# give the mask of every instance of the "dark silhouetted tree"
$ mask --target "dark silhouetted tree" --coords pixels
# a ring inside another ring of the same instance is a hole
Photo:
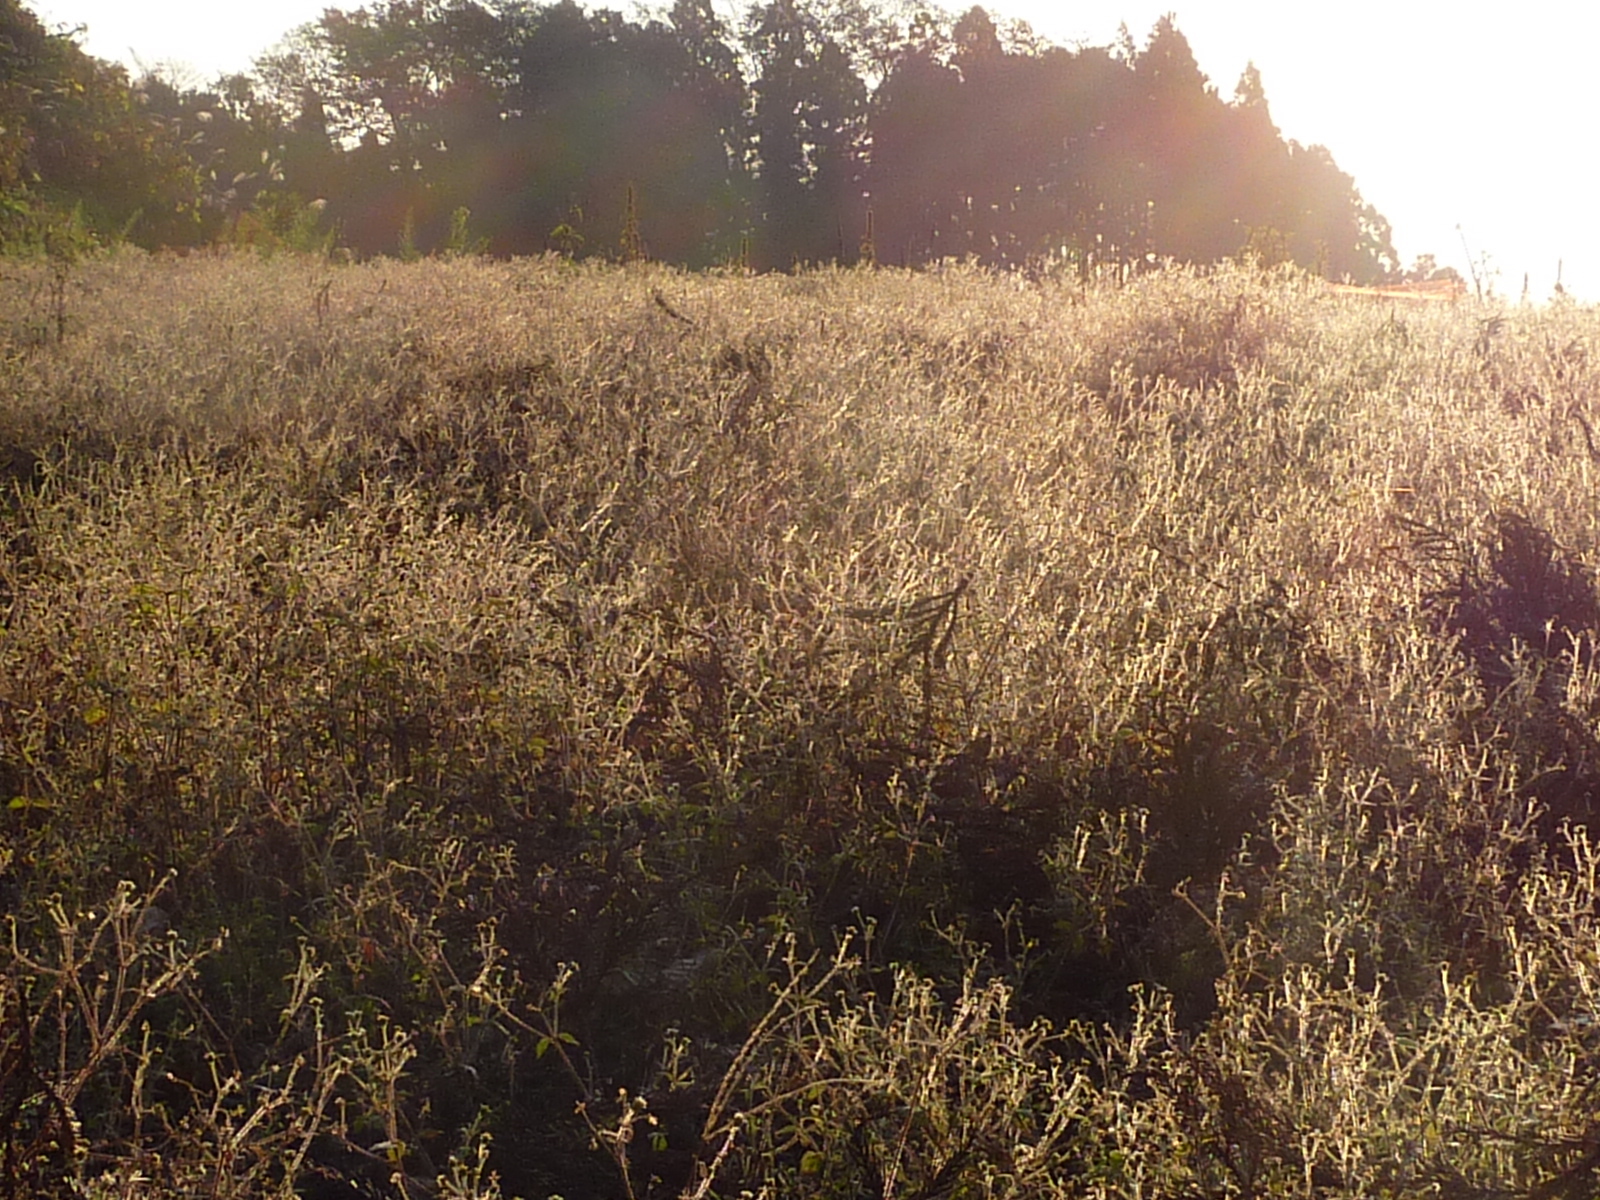
[[[1304,147],[1290,141],[1286,178],[1278,193],[1279,227],[1287,233],[1294,261],[1330,279],[1347,279],[1360,284],[1375,283],[1399,268],[1389,223],[1370,205],[1363,200],[1351,177],[1339,168],[1326,148],[1319,145]]]
[[[856,70],[849,47],[838,39],[821,10],[792,0],[773,0],[750,11],[743,43],[754,65],[752,96],[758,262],[782,266],[793,260],[815,262],[854,258],[864,227],[862,143],[866,132],[867,88]]]
[[[1272,118],[1258,69],[1250,62],[1236,85],[1233,103],[1227,108],[1218,145],[1218,164],[1229,210],[1244,229],[1243,247],[1265,266],[1288,259],[1290,250],[1278,201],[1288,177],[1288,150]]]
[[[967,169],[956,146],[963,112],[960,74],[947,60],[950,47],[946,33],[930,22],[915,26],[873,99],[867,181],[874,218],[875,255],[879,262],[907,265],[962,251]]]
[[[331,8],[257,63],[257,73],[188,92],[156,78],[134,85],[47,32],[14,0],[0,0],[0,190],[85,204],[98,222],[124,221],[150,241],[226,235],[250,214],[282,224],[320,198],[352,247],[366,253],[437,249],[462,236],[462,210],[493,251],[595,253],[703,265],[730,257],[748,235],[756,266],[856,259],[871,219],[876,261],[912,265],[951,255],[1009,267],[1043,256],[1064,256],[1084,268],[1170,259],[1205,263],[1243,253],[1366,281],[1394,269],[1388,226],[1323,148],[1286,143],[1273,123],[1259,73],[1247,67],[1230,103],[1216,95],[1171,16],[1158,21],[1141,49],[1126,32],[1116,47],[1063,50],[974,6],[958,16],[921,12],[902,25],[867,0],[766,0],[748,11],[735,39],[708,0],[679,0],[657,17],[515,0],[380,0],[349,12]]]
[[[1199,262],[1213,261],[1238,251],[1247,233],[1229,211],[1223,145],[1224,107],[1199,68],[1188,42],[1168,15],[1159,20],[1144,50],[1135,57],[1133,65],[1139,109],[1133,151],[1142,170],[1150,208],[1150,249],[1159,256]]]
[[[741,229],[740,167],[742,90],[735,60],[708,5],[683,0],[673,11],[673,23],[630,24],[618,13],[603,10],[586,15],[575,3],[564,2],[529,14],[516,43],[509,103],[513,111],[500,142],[498,162],[516,197],[513,219],[505,232],[514,249],[537,249],[549,244],[551,231],[563,225],[581,234],[588,249],[615,253],[627,219],[627,197],[632,191],[642,250],[651,257],[702,265],[730,252]]]
[[[285,179],[300,194],[321,194],[334,182],[343,188],[327,197],[355,247],[372,252],[393,250],[403,229],[410,229],[422,245],[439,244],[446,236],[453,210],[475,193],[478,181],[457,169],[471,157],[469,150],[497,137],[508,79],[509,27],[503,18],[482,5],[462,0],[386,0],[348,13],[330,8],[317,23],[302,28],[258,65],[266,92],[286,118],[290,137],[284,153],[295,161]],[[334,169],[320,151],[325,142],[349,146],[345,170]]]

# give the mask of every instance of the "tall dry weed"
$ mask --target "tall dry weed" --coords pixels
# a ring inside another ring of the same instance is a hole
[[[629,1194],[768,1192],[1100,1196],[1578,1195],[1592,1185],[1588,991],[1596,721],[1593,481],[1587,310],[1384,309],[1330,296],[1289,274],[1167,271],[1104,290],[969,270],[688,275],[657,268],[457,259],[338,266],[289,256],[162,259],[129,254],[84,263],[65,336],[38,340],[39,286],[18,266],[0,280],[0,902],[7,920],[0,1102],[17,1106],[4,1187],[58,1178],[90,1194]],[[121,970],[130,981],[108,1009],[94,989]]]

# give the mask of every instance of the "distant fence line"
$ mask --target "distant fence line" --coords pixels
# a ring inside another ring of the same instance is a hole
[[[1453,302],[1467,295],[1467,284],[1461,279],[1442,279],[1430,281],[1378,286],[1360,286],[1341,284],[1329,284],[1328,288],[1333,294],[1363,296],[1382,299],[1398,299],[1431,303],[1442,302]]]

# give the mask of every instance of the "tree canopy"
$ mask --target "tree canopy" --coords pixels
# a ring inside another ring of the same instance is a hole
[[[52,34],[17,0],[0,0],[0,215],[0,239],[12,235],[40,210],[77,208],[92,226],[121,233],[145,245],[188,240],[198,227],[199,180],[193,160],[171,126],[146,111],[123,69],[87,56],[68,35]]]
[[[902,21],[867,0],[760,0],[732,27],[704,0],[679,0],[652,15],[514,0],[381,0],[350,11],[330,9],[258,62],[256,72],[197,91],[127,76],[44,29],[16,0],[0,0],[0,190],[84,205],[147,243],[290,229],[318,199],[316,220],[360,254],[459,246],[466,224],[491,252],[638,255],[697,267],[735,258],[757,267],[860,258],[910,266],[953,255],[1005,267],[1048,256],[1082,263],[1210,262],[1248,252],[1364,283],[1396,270],[1389,228],[1325,149],[1284,140],[1253,65],[1226,101],[1206,77],[1172,17],[1161,18],[1142,46],[1058,48],[975,7],[956,15],[925,9]]]

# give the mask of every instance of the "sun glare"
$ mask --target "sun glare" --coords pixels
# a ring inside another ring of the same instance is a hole
[[[1580,124],[1592,107],[1588,52],[1600,28],[1594,8],[1536,2],[1477,21],[1438,6],[1357,1],[1335,6],[1204,0],[1175,7],[1177,22],[1218,92],[1228,98],[1247,61],[1259,68],[1274,118],[1288,139],[1326,145],[1370,202],[1391,221],[1405,263],[1426,252],[1512,299],[1520,298],[1526,274],[1530,300],[1548,299],[1557,281],[1582,298],[1600,298],[1600,246],[1588,208],[1598,178],[1592,155],[1576,150],[1583,140]],[[1137,42],[1171,5],[1091,3],[1064,8],[1039,0],[1011,0],[1011,12],[1057,42],[1106,43],[1124,21]]]

